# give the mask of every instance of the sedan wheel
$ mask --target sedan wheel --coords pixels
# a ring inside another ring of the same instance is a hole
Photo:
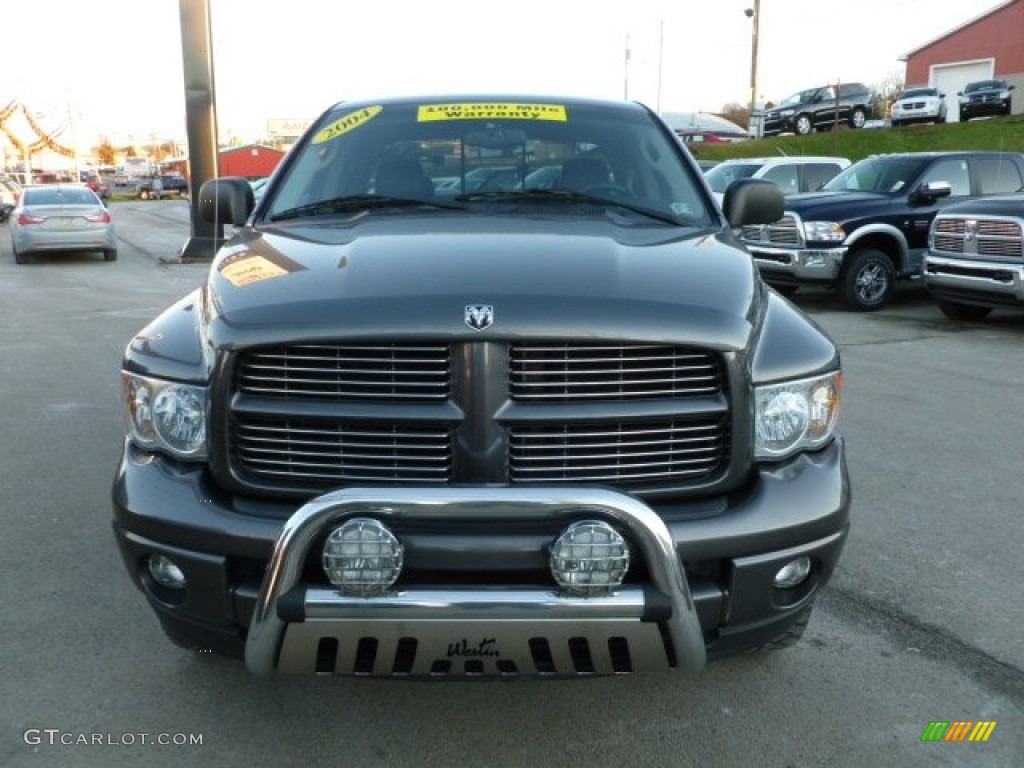
[[[864,110],[860,108],[855,108],[852,113],[850,119],[851,126],[858,129],[863,128],[866,122],[866,114]]]

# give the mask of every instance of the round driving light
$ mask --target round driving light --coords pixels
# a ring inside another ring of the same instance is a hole
[[[389,529],[375,519],[354,517],[332,531],[324,545],[322,561],[324,570],[332,584],[345,593],[362,596],[384,592],[399,578],[403,562],[403,547]]]
[[[788,563],[778,571],[773,580],[773,586],[780,588],[790,588],[795,587],[804,582],[811,572],[811,561],[809,557],[803,556]]]
[[[156,583],[164,587],[181,589],[186,586],[187,580],[182,569],[171,560],[162,554],[154,554],[148,558],[148,570],[150,575]]]
[[[573,524],[563,532],[551,548],[550,561],[551,573],[558,584],[572,594],[585,596],[609,591],[622,583],[629,566],[629,550],[623,537],[608,524],[600,521],[582,521]]]

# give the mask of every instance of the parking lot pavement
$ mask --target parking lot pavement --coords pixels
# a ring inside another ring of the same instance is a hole
[[[1020,597],[1024,527],[1020,523],[1020,392],[1024,379],[1024,314],[1000,310],[984,323],[959,326],[947,321],[916,285],[905,285],[888,308],[872,315],[845,312],[828,293],[799,292],[794,300],[839,341],[844,359],[846,404],[843,422],[853,487],[852,529],[847,549],[801,643],[789,651],[716,661],[703,674],[537,683],[426,684],[344,679],[252,678],[238,662],[181,651],[168,643],[120,561],[111,532],[109,492],[122,434],[117,376],[124,344],[152,317],[204,280],[206,265],[164,265],[159,256],[180,247],[188,233],[187,206],[178,200],[112,206],[123,239],[118,262],[71,254],[15,266],[5,229],[0,228],[0,447],[0,533],[4,555],[0,562],[0,669],[5,694],[0,703],[0,766],[31,766],[313,765],[331,761],[353,766],[544,765],[1017,766],[1024,751],[1024,602]],[[987,743],[923,743],[920,739],[931,721],[996,721]],[[159,746],[118,742],[124,734],[201,734],[201,746]],[[104,735],[108,743],[90,746],[30,743],[26,731]]]

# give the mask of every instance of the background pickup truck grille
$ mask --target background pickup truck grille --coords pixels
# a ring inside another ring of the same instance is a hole
[[[510,352],[510,394],[513,399],[523,401],[572,402],[650,398],[670,398],[714,394],[722,389],[717,359],[707,352],[681,347],[654,345],[614,345],[565,343],[561,344],[514,345]]]
[[[232,373],[220,395],[227,405],[221,425],[226,456],[224,479],[238,489],[300,496],[361,483],[457,484],[466,483],[553,484],[598,483],[640,494],[706,489],[729,476],[735,404],[725,355],[690,346],[637,342],[536,342],[466,341],[388,344],[301,344],[250,349],[237,353],[226,367]]]
[[[238,382],[240,392],[267,397],[296,398],[322,398],[338,400],[403,401],[442,401],[450,397],[450,349],[446,344],[399,344],[343,345],[311,344],[262,349],[246,353],[241,360]]]
[[[796,246],[802,245],[802,240],[795,217],[786,214],[783,218],[772,224],[753,226],[749,225],[742,228],[742,239],[748,242],[769,245]]]
[[[934,249],[939,252],[1020,260],[1024,257],[1024,232],[1019,221],[1008,219],[940,218],[935,221],[934,242]]]

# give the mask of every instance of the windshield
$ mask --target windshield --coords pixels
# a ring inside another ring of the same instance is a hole
[[[351,217],[362,201],[380,215],[439,214],[454,209],[568,215],[603,213],[617,206],[642,217],[647,210],[673,223],[705,226],[716,216],[702,194],[699,178],[684,158],[684,151],[671,135],[650,113],[633,105],[581,103],[443,103],[413,100],[365,105],[340,104],[321,117],[296,148],[261,215],[270,222],[332,216]],[[536,190],[563,190],[581,194],[538,196]]]
[[[784,107],[807,103],[817,94],[820,88],[814,88],[795,93],[782,101],[779,105],[779,107]]]
[[[1005,84],[1001,81],[997,80],[989,80],[987,81],[981,81],[968,84],[965,89],[967,93],[986,90],[995,90],[1005,88]]]
[[[705,178],[710,188],[717,193],[724,193],[729,185],[736,180],[750,177],[762,167],[762,163],[722,163],[705,172]]]
[[[896,193],[906,188],[922,171],[928,162],[928,158],[914,157],[899,157],[892,156],[870,158],[860,161],[846,169],[824,185],[823,190],[839,190],[884,193]]]
[[[934,97],[938,95],[937,89],[927,88],[922,88],[920,89],[913,89],[905,91],[900,98],[905,99],[917,98]]]

